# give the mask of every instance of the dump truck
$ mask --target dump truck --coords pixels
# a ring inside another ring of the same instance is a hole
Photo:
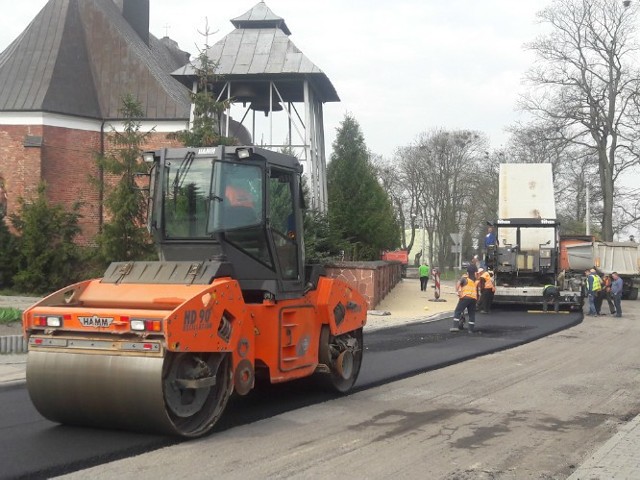
[[[562,236],[560,240],[560,268],[565,271],[567,278],[582,279],[586,269],[595,268],[600,274],[610,274],[616,271],[623,280],[622,299],[636,300],[638,296],[638,284],[640,280],[640,246],[634,242],[610,242],[598,241],[591,235],[583,236]]]
[[[348,392],[356,382],[363,358],[363,331],[367,310],[365,298],[349,284],[326,276],[321,267],[305,265],[303,242],[303,201],[300,162],[293,157],[253,146],[221,146],[206,148],[176,148],[145,152],[144,159],[148,164],[149,198],[148,227],[158,248],[159,261],[113,262],[102,278],[83,281],[53,293],[26,310],[23,315],[24,334],[28,340],[26,382],[31,401],[44,417],[58,423],[197,437],[210,433],[223,413],[231,394],[247,395],[260,378],[275,384],[312,376],[335,391]]]
[[[493,272],[496,289],[493,302],[497,304],[542,304],[544,286],[550,284],[558,285],[560,292],[560,305],[567,308],[580,308],[583,302],[580,284],[566,278],[561,272],[559,260],[559,223],[556,218],[552,171],[550,164],[501,164],[499,175],[499,217],[494,223],[498,244],[488,248],[486,254],[487,267]]]

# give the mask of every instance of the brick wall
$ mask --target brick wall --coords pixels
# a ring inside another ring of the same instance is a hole
[[[78,238],[78,244],[90,244],[97,233],[100,225],[98,188],[91,178],[97,179],[99,175],[95,157],[101,150],[101,133],[97,132],[49,126],[10,126],[2,125],[0,129],[0,177],[4,182],[8,198],[7,207],[7,214],[18,212],[18,198],[31,199],[37,192],[37,187],[42,179],[47,182],[47,198],[52,203],[61,204],[70,209],[75,202],[80,202],[80,226],[83,232]],[[165,133],[151,133],[143,149],[153,149],[172,146],[178,146],[176,142],[167,139]],[[41,137],[41,146],[25,146],[26,137]],[[109,141],[108,131],[105,135],[104,147],[107,152],[114,148]],[[113,184],[114,179],[105,178],[105,184]],[[107,218],[108,212],[104,211],[103,218]]]
[[[27,136],[42,137],[42,126],[1,126],[0,131],[0,176],[7,194],[7,214],[15,212],[20,197],[28,197],[36,193],[36,189],[41,176],[41,149],[37,147],[25,147],[24,142]]]
[[[96,156],[100,149],[100,132],[95,132],[45,126],[42,151],[42,178],[47,182],[47,199],[54,204],[61,204],[70,209],[75,202],[81,203],[79,212],[82,216],[79,221],[83,233],[78,243],[86,243],[98,232],[99,216],[99,202],[98,187],[91,182],[91,178],[98,179],[98,169],[96,163]]]
[[[358,292],[364,296],[368,303],[368,310],[374,309],[396,284],[401,280],[402,266],[400,262],[373,261],[375,262],[341,262],[325,265],[325,269],[327,276],[334,278],[338,278],[353,286]]]

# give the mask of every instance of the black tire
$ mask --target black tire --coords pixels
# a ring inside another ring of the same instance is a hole
[[[331,373],[322,374],[321,380],[324,385],[330,389],[341,393],[345,393],[352,389],[358,377],[362,362],[363,354],[363,332],[362,328],[334,337],[329,334],[328,326],[324,326],[320,341],[321,341],[319,359],[320,363],[326,364]]]
[[[233,385],[231,363],[231,356],[227,353],[209,353],[205,354],[189,353],[170,353],[167,359],[163,382],[166,413],[171,420],[176,434],[185,437],[195,438],[205,435],[211,431],[224,411],[233,390]],[[192,378],[192,370],[205,364],[210,370],[213,385],[196,388],[181,387],[175,384],[185,373],[187,378]]]
[[[627,299],[632,300],[637,300],[638,296],[638,288],[631,288],[628,293],[628,295]]]

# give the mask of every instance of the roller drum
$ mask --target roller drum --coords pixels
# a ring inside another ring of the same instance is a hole
[[[27,385],[33,404],[43,416],[53,421],[66,424],[139,430],[171,433],[173,428],[165,410],[162,389],[162,379],[163,357],[144,357],[31,351],[28,355],[27,368]]]
[[[193,437],[200,436],[210,431],[224,409],[232,390],[228,356],[204,357],[204,362],[196,355],[145,356],[39,351],[32,351],[28,353],[27,368],[27,386],[32,401],[38,411],[46,418],[55,422],[72,425],[137,431]],[[186,388],[178,376],[188,372],[193,363],[209,365],[214,376],[200,381],[205,383],[195,388]]]

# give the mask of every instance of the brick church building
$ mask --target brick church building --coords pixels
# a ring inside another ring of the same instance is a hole
[[[81,212],[82,242],[88,243],[100,229],[105,217],[100,196],[90,177],[105,181],[95,162],[96,155],[109,149],[109,133],[123,126],[120,111],[124,94],[132,94],[143,107],[142,132],[153,130],[147,147],[157,148],[172,145],[166,133],[187,129],[191,108],[188,88],[172,77],[171,73],[189,62],[189,54],[179,49],[177,44],[167,37],[159,39],[149,33],[149,0],[50,0],[25,30],[0,55],[0,207],[10,214],[16,212],[19,198],[32,199],[41,181],[46,182],[48,201],[69,206],[78,201],[82,202]]]

